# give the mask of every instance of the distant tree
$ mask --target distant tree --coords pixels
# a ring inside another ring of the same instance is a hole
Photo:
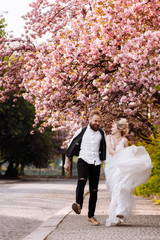
[[[34,130],[34,134],[31,134],[31,131],[33,128],[34,119],[35,115],[34,106],[22,98],[14,99],[11,97],[3,103],[0,103],[0,146],[1,156],[0,165],[5,162],[9,163],[6,173],[6,177],[14,177],[18,176],[18,167],[21,166],[23,167],[31,164],[37,167],[44,167],[48,165],[49,155],[54,145],[53,133],[48,128],[44,133],[40,133],[37,128]]]
[[[42,133],[39,132],[38,129],[34,129],[34,134],[30,134],[33,128],[35,113],[34,106],[28,102],[22,97],[20,97],[24,90],[25,90],[23,86],[20,86],[21,81],[21,77],[19,73],[21,69],[21,65],[23,62],[23,55],[27,49],[29,51],[29,47],[25,48],[22,43],[22,40],[20,44],[18,39],[11,39],[10,44],[8,51],[5,47],[8,43],[10,37],[8,37],[5,31],[6,23],[5,25],[5,20],[1,14],[0,16],[0,55],[1,59],[0,66],[0,90],[4,95],[5,97],[1,99],[0,106],[0,167],[3,163],[8,162],[9,164],[6,173],[5,173],[7,177],[14,177],[18,175],[18,169],[20,165],[22,169],[27,165],[33,164],[36,167],[43,167],[48,165],[49,154],[53,152],[53,149],[59,150],[59,144],[56,145],[54,142],[53,133],[50,128],[46,128],[46,130]],[[7,84],[8,78],[5,78],[5,74],[8,74],[12,80],[12,84],[10,85]],[[9,85],[11,86],[9,92],[7,89]],[[17,52],[17,43],[18,43],[19,52]],[[4,80],[4,86],[2,83]]]

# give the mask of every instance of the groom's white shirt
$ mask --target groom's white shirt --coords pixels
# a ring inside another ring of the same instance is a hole
[[[100,132],[101,131],[95,131],[91,129],[89,125],[88,125],[86,130],[82,138],[81,147],[79,154],[79,158],[81,158],[86,162],[89,164],[93,164],[97,165],[101,164],[100,158],[99,157],[99,153],[100,143],[102,136]],[[81,128],[77,130],[77,131],[74,135],[71,141],[81,132],[82,128]]]

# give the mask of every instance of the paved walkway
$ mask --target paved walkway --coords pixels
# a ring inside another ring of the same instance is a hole
[[[0,180],[0,240],[21,240],[37,229],[40,225],[45,224],[47,220],[55,215],[58,211],[62,210],[65,206],[69,206],[72,204],[76,187],[76,179],[64,179],[56,178],[52,179],[46,178],[47,179],[39,178],[26,178],[13,181],[9,180]],[[41,234],[41,235],[46,237],[46,233],[43,228]],[[53,229],[53,225],[49,232],[47,232],[47,236]],[[58,221],[57,216],[56,219]]]
[[[76,215],[71,209],[71,205],[64,208],[51,218],[43,224],[34,232],[23,240],[160,240],[160,206],[153,203],[150,199],[146,198],[136,197],[136,208],[133,215],[127,222],[120,226],[105,227],[105,222],[107,215],[107,209],[110,199],[110,195],[107,193],[106,188],[104,181],[100,181],[97,206],[96,210],[96,214],[97,219],[101,222],[101,226],[92,226],[90,222],[87,221],[87,217],[88,195],[86,195],[84,201],[84,206],[81,215]]]

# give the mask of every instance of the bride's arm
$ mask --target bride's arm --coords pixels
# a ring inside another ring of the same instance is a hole
[[[109,154],[114,155],[116,152],[112,146],[111,141],[111,136],[109,135],[107,135],[106,138],[107,149],[109,153]]]
[[[128,142],[127,138],[125,138],[124,143],[124,147],[128,147]]]

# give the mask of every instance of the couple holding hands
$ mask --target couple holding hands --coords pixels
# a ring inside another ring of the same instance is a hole
[[[147,152],[143,146],[137,147],[135,145],[129,146],[126,136],[128,132],[128,124],[127,120],[123,118],[118,121],[113,122],[111,130],[111,134],[106,136],[105,132],[100,127],[102,117],[101,116],[101,112],[97,110],[90,111],[89,119],[89,123],[87,127],[81,128],[76,132],[71,141],[67,150],[67,156],[65,160],[64,168],[68,171],[70,170],[70,156],[78,155],[77,169],[78,173],[78,179],[76,191],[76,202],[72,204],[72,208],[76,214],[80,214],[83,206],[83,201],[84,189],[88,178],[89,180],[89,191],[90,193],[88,209],[88,221],[92,223],[95,227],[101,223],[94,216],[96,205],[98,188],[101,166],[101,161],[104,161],[105,165],[104,169],[106,180],[106,185],[111,195],[111,199],[108,210],[108,217],[106,220],[106,226],[117,225],[122,224],[128,217],[130,215],[134,205],[134,201],[133,192],[136,187],[148,181],[151,172],[152,166],[151,160]]]

